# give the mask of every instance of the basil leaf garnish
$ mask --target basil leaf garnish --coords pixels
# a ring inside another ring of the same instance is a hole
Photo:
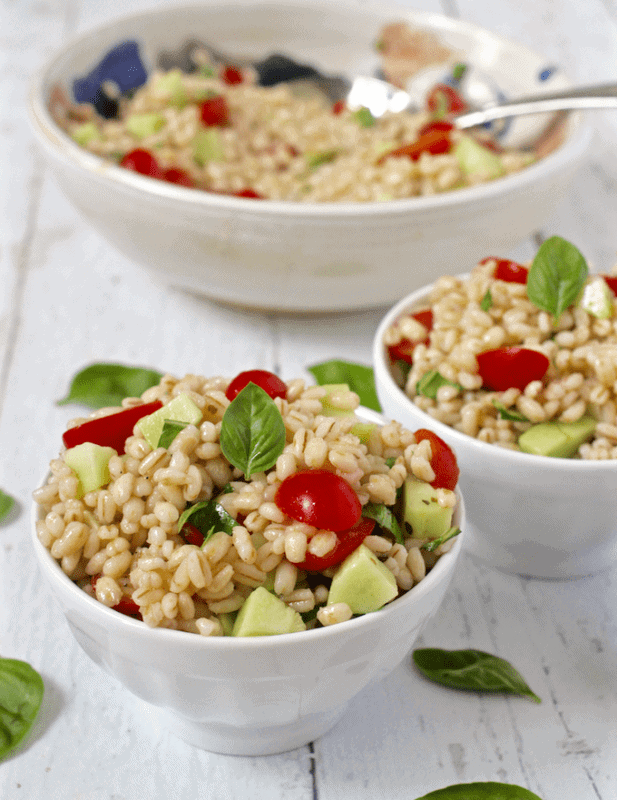
[[[557,321],[564,310],[575,302],[587,278],[588,268],[585,259],[576,247],[561,237],[553,236],[545,241],[540,247],[529,270],[526,288],[529,299],[539,308],[553,315]]]
[[[9,514],[14,506],[15,502],[14,498],[4,492],[0,489],[0,522],[4,520]]]
[[[372,127],[376,121],[369,108],[365,107],[361,107],[354,112],[354,116],[357,121],[361,127]]]
[[[462,531],[457,527],[452,527],[439,537],[422,545],[422,548],[428,552],[432,552],[438,548],[439,546],[458,535]]]
[[[184,525],[190,520],[190,524],[197,528],[204,535],[222,530],[231,535],[234,527],[239,523],[227,512],[223,506],[212,499],[212,500],[200,502],[188,507],[180,516],[178,522],[178,530],[181,531]]]
[[[306,367],[319,385],[345,383],[358,395],[363,406],[377,411],[381,410],[375,387],[374,373],[371,367],[356,363],[339,360],[332,360],[325,362]]]
[[[58,405],[77,403],[96,409],[108,406],[119,406],[125,397],[139,397],[149,388],[159,383],[162,374],[152,369],[127,366],[113,363],[95,363],[85,368],[76,374],[72,380],[67,396],[57,401]]]
[[[539,796],[525,788],[512,784],[506,784],[495,782],[473,782],[475,783],[457,784],[436,790],[415,800],[542,800]]]
[[[169,419],[165,419],[157,447],[161,447],[168,448],[180,431],[184,429],[189,423]]]
[[[332,162],[340,152],[336,149],[332,149],[324,151],[304,154],[309,169],[312,170],[316,169],[323,164]]]
[[[380,526],[392,533],[397,543],[404,544],[404,537],[398,522],[395,516],[390,508],[383,504],[373,503],[368,503],[362,507],[362,516],[375,520]]]
[[[12,659],[0,658],[0,759],[17,746],[28,733],[38,713],[44,693],[44,685],[41,676],[26,662]]]
[[[484,312],[488,311],[492,307],[493,303],[492,295],[489,288],[487,290],[480,303],[480,307]]]
[[[529,422],[528,418],[519,412],[507,408],[497,400],[493,398],[492,402],[498,412],[498,416],[502,419],[512,421],[525,422]]]
[[[416,392],[421,395],[425,396],[432,399],[436,399],[438,390],[443,386],[452,386],[461,391],[463,387],[446,379],[437,370],[431,370],[424,374],[416,384]]]
[[[538,703],[542,700],[533,692],[513,666],[501,658],[479,650],[457,650],[451,651],[435,648],[424,648],[413,651],[413,660],[418,669],[429,679],[451,688],[483,692],[503,692],[526,696]]]
[[[253,473],[267,470],[272,467],[283,450],[286,442],[286,432],[281,413],[272,399],[262,388],[251,382],[238,393],[228,406],[223,416],[220,437],[220,444],[223,454],[233,466],[243,471],[247,481]]]

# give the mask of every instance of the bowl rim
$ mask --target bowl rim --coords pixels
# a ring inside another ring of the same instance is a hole
[[[123,22],[129,24],[145,18],[225,6],[240,8],[244,6],[271,8],[302,8],[326,14],[333,9],[319,0],[301,0],[290,7],[277,0],[209,0],[205,2],[171,7],[165,6],[118,16],[71,38],[32,76],[28,94],[28,109],[32,126],[40,142],[67,165],[87,170],[91,177],[105,184],[142,192],[151,199],[168,200],[204,210],[211,207],[235,210],[255,210],[287,217],[319,218],[336,214],[341,217],[389,216],[395,213],[425,212],[445,208],[460,208],[477,201],[488,201],[535,184],[537,180],[581,159],[588,149],[594,130],[588,118],[580,112],[571,112],[568,137],[556,150],[520,171],[476,186],[454,189],[437,195],[368,202],[333,201],[304,203],[266,199],[258,201],[195,190],[153,179],[109,163],[79,146],[56,124],[47,106],[45,88],[48,74],[74,48]],[[477,36],[488,36],[510,48],[524,51],[529,56],[542,61],[542,56],[527,46],[474,23],[460,20],[433,12],[416,10],[390,3],[387,7],[370,0],[361,6],[355,6],[347,0],[340,0],[335,9],[355,16],[368,13],[398,15],[405,20],[431,29],[458,30]],[[572,85],[570,78],[563,72],[568,84]]]
[[[247,647],[268,650],[285,644],[318,643],[321,639],[337,636],[343,637],[346,631],[352,634],[368,627],[381,624],[381,620],[393,613],[403,613],[405,606],[414,603],[430,592],[436,584],[449,581],[455,569],[464,545],[466,513],[464,500],[459,487],[456,487],[457,504],[455,512],[458,516],[461,531],[454,539],[451,549],[442,555],[427,575],[411,589],[376,611],[353,618],[344,623],[293,633],[253,637],[203,636],[193,633],[157,627],[152,628],[143,622],[114,611],[87,594],[68,577],[46,547],[39,541],[36,531],[36,522],[43,518],[42,508],[33,500],[31,505],[30,516],[31,539],[38,567],[43,573],[55,599],[58,592],[69,593],[76,603],[85,602],[88,615],[93,614],[100,625],[121,626],[125,632],[140,637],[162,637],[162,642],[171,637],[169,641],[195,648],[229,648],[233,651]],[[363,418],[384,425],[388,420],[380,413],[361,406],[358,410]],[[47,470],[37,485],[43,486],[49,474]]]
[[[437,420],[415,405],[395,381],[390,371],[384,343],[385,332],[402,314],[418,305],[422,300],[427,300],[434,282],[411,292],[390,308],[380,321],[373,340],[372,353],[376,385],[389,394],[410,404],[412,412],[418,415],[441,436],[450,440],[455,450],[457,446],[470,449],[474,458],[480,462],[487,459],[489,453],[505,467],[509,465],[536,471],[549,469],[566,474],[583,470],[588,472],[617,470],[617,459],[593,460],[562,458],[531,454],[500,447],[479,440]],[[469,276],[468,272],[455,275],[459,280]]]

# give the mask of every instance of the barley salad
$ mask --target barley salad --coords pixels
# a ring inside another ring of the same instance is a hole
[[[140,395],[74,420],[63,436],[64,450],[51,463],[48,481],[33,493],[41,511],[37,526],[38,538],[74,582],[103,605],[142,620],[148,625],[210,635],[250,636],[289,633],[342,622],[377,609],[406,592],[423,579],[460,531],[451,523],[457,502],[458,465],[450,448],[431,431],[410,432],[394,421],[381,426],[362,419],[358,395],[345,385],[307,386],[302,378],[286,382],[264,370],[248,370],[233,379],[187,375],[180,379],[167,374]]]
[[[599,460],[617,458],[617,274],[590,274],[585,259],[575,246],[557,235],[543,242],[531,264],[524,265],[494,257],[484,259],[467,275],[442,277],[434,284],[425,304],[404,314],[386,331],[385,342],[392,374],[411,400],[435,419],[484,442],[539,455]]]

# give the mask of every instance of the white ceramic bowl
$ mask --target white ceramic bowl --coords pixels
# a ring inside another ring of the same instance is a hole
[[[380,610],[333,626],[292,634],[256,638],[209,637],[152,627],[105,607],[71,582],[38,539],[35,527],[41,508],[34,503],[32,526],[33,546],[40,569],[64,613],[72,633],[86,654],[135,695],[150,704],[147,712],[160,716],[164,725],[183,740],[203,749],[234,755],[268,755],[300,747],[329,731],[343,714],[351,699],[371,682],[385,677],[405,658],[422,629],[441,604],[453,574],[462,545],[465,527],[463,499],[457,490],[458,503],[452,523],[462,529],[453,546],[417,586]],[[368,421],[385,424],[382,416],[363,408],[360,415]]]
[[[586,576],[610,567],[617,558],[617,461],[589,461],[531,455],[485,443],[436,420],[416,406],[396,383],[389,369],[387,351],[383,343],[385,331],[405,312],[426,304],[431,287],[425,287],[400,300],[382,319],[374,338],[373,357],[377,393],[385,416],[397,419],[409,429],[430,428],[455,450],[461,472],[460,485],[466,500],[466,549],[491,565],[505,571],[533,577],[563,579]]]
[[[333,73],[370,74],[379,64],[374,42],[383,23],[401,19],[438,34],[447,45],[465,54],[467,61],[491,77],[508,97],[529,93],[544,85],[539,77],[549,65],[541,57],[482,28],[450,18],[386,5],[260,2],[233,0],[224,3],[214,1],[196,7],[162,7],[106,24],[68,43],[32,82],[29,104],[34,131],[63,192],[95,228],[123,253],[144,266],[169,285],[182,287],[227,303],[294,312],[334,311],[391,304],[399,297],[437,278],[435,265],[452,261],[472,266],[485,252],[506,252],[545,221],[572,178],[589,145],[591,130],[580,115],[571,117],[566,142],[546,158],[519,173],[491,183],[430,197],[377,203],[290,203],[219,196],[155,181],[104,162],[82,149],[58,128],[47,109],[51,88],[60,83],[70,94],[73,78],[84,75],[115,43],[130,38],[140,41],[143,59],[150,68],[159,51],[178,48],[186,39],[196,37],[218,44],[228,52],[258,57],[281,51]],[[554,88],[570,84],[559,70],[548,81]]]

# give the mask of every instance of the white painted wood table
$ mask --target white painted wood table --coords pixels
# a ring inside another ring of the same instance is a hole
[[[573,582],[542,582],[500,574],[464,557],[447,598],[420,644],[450,648],[472,647],[492,651],[513,662],[544,701],[539,706],[523,699],[461,694],[423,681],[408,663],[358,697],[336,729],[314,744],[283,755],[259,758],[226,757],[200,751],[145,723],[131,695],[82,655],[32,561],[29,524],[30,496],[74,409],[55,406],[76,370],[98,359],[148,365],[179,374],[189,371],[231,375],[250,367],[267,368],[287,379],[303,373],[305,365],[337,356],[369,364],[371,339],[383,309],[310,319],[234,310],[178,292],[167,293],[105,243],[67,203],[44,168],[31,138],[26,115],[26,89],[31,72],[71,34],[118,14],[148,6],[147,0],[5,0],[1,7],[0,140],[2,215],[0,266],[0,487],[18,499],[19,508],[0,529],[0,655],[28,660],[44,676],[47,696],[28,741],[0,764],[0,797],[4,800],[120,800],[194,798],[256,798],[272,800],[348,800],[359,797],[409,800],[451,783],[492,780],[524,785],[545,800],[617,800],[617,569]],[[484,25],[542,52],[581,83],[617,79],[617,5],[611,0],[418,0],[413,7],[440,12]],[[543,237],[559,233],[574,241],[598,270],[613,266],[617,247],[617,113],[593,112],[597,141],[568,198],[554,207],[551,222],[508,256],[528,260]]]

